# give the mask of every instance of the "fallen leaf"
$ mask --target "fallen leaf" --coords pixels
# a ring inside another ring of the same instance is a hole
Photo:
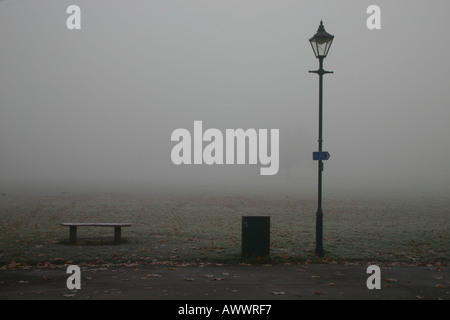
[[[447,288],[447,286],[443,284],[438,284],[434,286],[437,288]]]
[[[223,278],[218,277],[214,278],[214,280],[219,281],[226,279],[224,278]]]
[[[315,291],[315,294],[318,295],[323,295],[324,293],[323,292],[319,290],[320,291]]]
[[[271,294],[278,295],[283,295],[286,293],[282,291],[275,291],[270,293],[273,293]]]
[[[192,278],[187,278],[184,280],[189,281],[193,281],[196,279]]]
[[[331,282],[327,285],[331,286],[335,286],[335,283]]]
[[[389,283],[396,283],[397,281],[397,279],[387,278],[385,281]]]
[[[25,284],[29,282],[29,281],[20,280],[19,282],[18,280],[18,283],[23,284]]]

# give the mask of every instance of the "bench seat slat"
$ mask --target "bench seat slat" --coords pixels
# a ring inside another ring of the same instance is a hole
[[[112,227],[126,227],[131,226],[131,223],[61,223],[62,226],[95,226]]]

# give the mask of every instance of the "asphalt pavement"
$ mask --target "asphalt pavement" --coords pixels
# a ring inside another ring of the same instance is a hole
[[[228,264],[219,265],[213,264],[185,265],[155,264],[145,265],[100,265],[80,266],[79,289],[68,288],[67,282],[69,278],[69,286],[77,282],[72,280],[76,275],[71,272],[67,274],[67,266],[39,268],[0,270],[0,300],[7,300],[181,300],[277,300],[450,300],[450,267],[441,265],[415,266],[400,266],[380,265],[379,277],[373,273],[367,273],[367,265],[316,264],[264,265]],[[379,282],[379,288],[368,289],[368,280],[371,287]]]

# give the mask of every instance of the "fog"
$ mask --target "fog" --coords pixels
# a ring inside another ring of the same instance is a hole
[[[428,191],[438,189],[450,192],[450,64],[447,60],[450,44],[445,35],[450,5],[446,0],[418,1],[349,1],[227,0],[129,1],[119,0],[75,1],[81,7],[81,30],[68,30],[66,8],[75,2],[58,0],[26,1],[2,0],[0,7],[0,190],[23,186],[116,186],[125,188],[131,185],[170,186],[203,184],[214,185],[264,185],[289,183],[308,186],[315,190],[317,181],[317,162],[312,160],[312,152],[318,150],[318,76],[307,72],[319,67],[308,40],[317,30],[320,20],[335,38],[323,67],[335,73],[324,76],[323,148],[332,156],[325,162],[324,187],[354,189],[379,187],[396,190],[405,187]],[[171,141],[171,133],[179,127],[192,131],[195,120],[202,120],[204,129],[280,129],[280,168],[276,176],[260,176],[259,165],[174,165],[169,154],[176,143]],[[367,7],[375,3],[381,7],[381,30],[370,30],[366,27]]]

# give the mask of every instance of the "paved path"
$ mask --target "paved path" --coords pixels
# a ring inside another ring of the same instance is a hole
[[[306,265],[211,265],[189,266],[165,265],[103,266],[81,266],[81,290],[69,290],[66,285],[66,280],[71,275],[66,273],[66,268],[18,269],[0,271],[0,300],[33,299],[53,300],[58,299],[109,299],[182,300],[250,300],[369,299],[409,299],[413,300],[434,299],[450,300],[450,266],[417,266],[401,267],[381,266],[381,289],[369,290],[365,284],[370,274],[366,273],[367,265],[310,264]]]

